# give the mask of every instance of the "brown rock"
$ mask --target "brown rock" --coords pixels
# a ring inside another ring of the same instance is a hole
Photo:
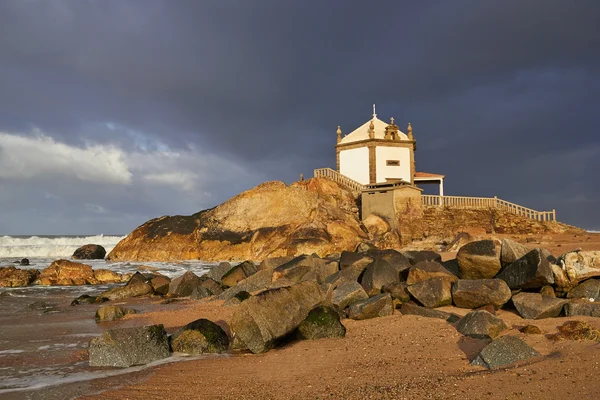
[[[149,282],[153,289],[156,294],[163,295],[167,295],[170,287],[170,282],[171,282],[170,278],[161,275],[153,278]]]
[[[187,271],[182,275],[176,278],[171,281],[169,290],[168,294],[172,296],[185,297],[190,296],[195,289],[201,286],[201,282],[200,278],[191,271]]]
[[[267,182],[241,194],[210,210],[206,210],[190,216],[163,217],[151,220],[136,229],[118,244],[108,256],[109,260],[166,261],[171,260],[200,259],[208,261],[229,260],[263,259],[273,257],[316,253],[321,256],[345,250],[353,250],[361,242],[368,239],[355,213],[350,210],[357,206],[353,194],[332,181],[324,178],[314,178],[287,186],[282,182]]]
[[[423,261],[416,264],[409,269],[408,276],[406,281],[408,285],[410,285],[429,279],[438,277],[446,279],[451,282],[455,282],[459,279],[444,267],[440,263],[432,261]]]
[[[540,328],[534,325],[527,325],[523,327],[518,330],[522,333],[529,334],[542,334]]]
[[[101,322],[105,322],[112,321],[120,319],[129,314],[134,314],[138,311],[124,307],[112,305],[106,305],[108,306],[103,306],[98,309],[95,315],[95,319],[97,323]]]
[[[393,299],[397,300],[402,303],[410,301],[410,294],[407,289],[408,286],[406,282],[394,282],[383,287],[382,290],[385,293],[389,293]]]
[[[355,282],[346,282],[339,285],[333,292],[332,304],[333,304],[342,310],[351,304],[357,301],[362,300],[370,298],[359,283],[354,281]]]
[[[154,291],[152,285],[148,283],[139,281],[133,281],[126,285],[121,287],[117,287],[104,292],[99,295],[98,299],[118,300],[137,297],[141,297],[154,294]]]
[[[480,310],[478,311],[472,311],[459,320],[456,326],[457,330],[464,335],[480,339],[495,339],[500,333],[508,328],[502,319],[495,316],[486,311]]]
[[[394,309],[392,299],[389,294],[381,294],[371,298],[355,302],[350,305],[348,311],[348,316],[350,319],[361,320],[375,318],[390,315],[392,315]]]
[[[567,294],[566,298],[581,298],[588,299],[594,301],[600,301],[600,279],[590,279],[581,283],[577,286],[570,290]]]
[[[528,293],[522,292],[512,297],[512,301],[520,316],[525,319],[538,319],[555,317],[559,316],[566,301],[561,299],[544,296],[538,293]]]
[[[530,251],[527,247],[517,242],[510,239],[503,239],[501,246],[501,253],[500,257],[502,265],[508,265],[516,261],[522,257]]]
[[[233,287],[239,282],[243,280],[257,272],[256,266],[250,261],[244,261],[233,268],[223,275],[221,282],[224,285],[228,287]]]
[[[549,259],[551,256],[546,250],[540,249],[534,249],[516,261],[504,268],[496,277],[505,281],[511,289],[524,289],[541,288],[542,286],[554,284],[554,274],[551,267]]]
[[[386,285],[396,282],[399,282],[399,274],[396,268],[392,267],[389,263],[381,259],[378,259],[367,266],[362,277],[360,282],[366,292],[370,296],[374,296],[380,293],[382,288]]]
[[[479,280],[459,280],[452,286],[452,295],[454,303],[457,307],[473,309],[484,305],[491,304],[498,308],[502,307],[511,297],[511,292],[507,284],[503,281],[499,279],[483,279]]]
[[[13,266],[9,266],[5,267],[0,267],[0,287],[19,287],[26,286],[32,283],[39,276],[40,272],[39,270],[31,269],[18,269]]]
[[[113,271],[106,269],[96,269],[98,270],[94,270],[94,278],[100,283],[118,283],[122,282],[122,276],[119,274]]]
[[[105,255],[106,255],[106,251],[103,246],[92,244],[88,244],[79,248],[73,253],[72,258],[75,259],[104,259]]]
[[[573,286],[587,279],[600,276],[600,251],[574,251],[561,256],[558,261],[559,266],[565,271],[571,285]]]
[[[45,285],[76,285],[93,284],[98,283],[94,275],[94,271],[90,265],[78,263],[62,259],[55,261],[47,268],[42,271],[35,282],[36,284]]]
[[[451,286],[452,284],[449,280],[442,278],[433,278],[415,284],[408,287],[407,289],[414,298],[425,307],[434,308],[452,304]]]
[[[501,268],[499,255],[497,252],[495,244],[492,240],[482,240],[469,243],[461,248],[458,252],[456,257],[459,267],[459,278],[464,279],[486,279],[493,278]]]

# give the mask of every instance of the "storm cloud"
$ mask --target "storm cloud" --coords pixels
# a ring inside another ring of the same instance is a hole
[[[381,119],[395,118],[402,127],[411,121],[418,145],[417,170],[446,174],[445,191],[448,195],[496,196],[536,209],[557,209],[558,220],[591,229],[600,229],[600,188],[596,174],[600,167],[600,141],[597,133],[600,117],[600,6],[594,1],[435,1],[429,2],[277,0],[177,1],[8,0],[0,2],[0,234],[59,234],[126,233],[148,219],[167,214],[189,214],[214,205],[265,180],[295,181],[301,172],[310,177],[314,168],[335,166],[335,131],[339,124],[346,134],[369,119],[373,102]]]

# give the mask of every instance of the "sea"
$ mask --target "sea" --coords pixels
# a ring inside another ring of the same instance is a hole
[[[116,324],[112,323],[96,324],[94,318],[98,305],[90,304],[71,306],[71,301],[83,294],[96,295],[117,285],[63,286],[31,286],[23,288],[0,288],[0,399],[59,399],[70,398],[94,390],[93,381],[112,376],[139,372],[155,365],[118,369],[94,368],[88,365],[86,353],[90,340]],[[125,235],[11,236],[0,236],[0,266],[14,265],[19,268],[45,269],[56,259],[70,259],[75,250],[85,244],[101,244],[109,253]],[[145,266],[171,278],[178,276],[189,270],[200,276],[219,263],[198,261],[162,262],[111,262],[103,260],[76,260],[91,265],[93,269],[104,268],[120,273],[132,273]],[[140,301],[133,306],[141,313],[150,311],[159,307],[157,303]],[[15,262],[27,257],[30,266],[21,266]],[[162,362],[178,361],[179,357],[172,357]]]

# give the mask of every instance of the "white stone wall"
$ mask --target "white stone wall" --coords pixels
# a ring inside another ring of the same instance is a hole
[[[363,147],[352,149],[340,151],[339,158],[340,156],[340,173],[362,184],[369,184],[369,152],[367,147]]]
[[[402,179],[408,182],[411,182],[411,176],[410,149],[399,147],[390,147],[376,146],[376,183],[386,182],[386,178]],[[400,166],[387,166],[387,160],[400,160]],[[368,165],[367,167],[367,181],[368,179]]]

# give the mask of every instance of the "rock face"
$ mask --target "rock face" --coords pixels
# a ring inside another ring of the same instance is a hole
[[[505,281],[511,289],[523,289],[540,288],[546,285],[550,285],[554,284],[554,275],[548,259],[548,255],[546,251],[539,249],[534,249],[516,261],[504,268],[496,277]]]
[[[165,358],[170,356],[168,338],[163,325],[151,325],[151,326],[106,330],[101,336],[92,339],[89,346],[89,366],[129,367],[135,365],[142,365],[154,361]]]
[[[491,304],[498,308],[502,307],[511,297],[511,292],[507,284],[503,281],[499,279],[482,279],[480,280],[459,280],[452,286],[452,296],[454,304],[458,307],[472,309]]]
[[[151,220],[136,229],[116,246],[107,257],[111,260],[166,261],[170,260],[201,259],[207,261],[261,259],[270,257],[316,253],[320,256],[353,249],[368,237],[352,209],[357,207],[353,195],[333,181],[321,178],[314,178],[287,186],[282,182],[267,182],[240,194],[211,210],[206,210],[190,216],[179,216],[163,217]]]
[[[207,319],[199,319],[188,324],[176,332],[171,337],[171,347],[173,352],[192,354],[217,353],[222,353],[227,352],[229,345],[229,339],[227,335],[220,326]]]
[[[559,316],[566,302],[565,300],[549,297],[536,293],[526,293],[522,292],[512,297],[512,301],[520,316],[525,319],[539,319]]]
[[[26,286],[32,283],[40,275],[40,271],[36,270],[32,270],[18,269],[13,266],[9,266],[5,267],[0,267],[0,287],[19,287]]]
[[[106,251],[103,246],[92,244],[88,244],[79,248],[73,253],[72,258],[75,259],[104,259],[105,255],[106,255]]]
[[[566,274],[571,285],[573,286],[589,278],[600,276],[600,251],[577,251],[573,252],[570,252],[560,257],[558,263]]]
[[[482,349],[478,356],[470,364],[477,365],[492,369],[509,365],[518,361],[534,357],[541,355],[517,337],[507,335],[493,341],[488,345]]]
[[[355,302],[351,304],[348,310],[348,316],[350,319],[361,320],[385,316],[393,314],[393,302],[391,296],[388,294],[381,294],[371,298]]]
[[[325,291],[314,281],[300,283],[290,287],[266,291],[250,298],[240,304],[238,310],[233,314],[230,326],[236,337],[253,353],[262,353],[273,347],[276,339],[280,338],[296,329],[312,309],[324,302],[325,298]]]
[[[508,329],[508,328],[502,319],[493,315],[486,311],[481,310],[479,311],[474,311],[469,313],[459,320],[456,326],[457,329],[461,334],[475,338],[482,339],[493,339],[499,335],[504,330]]]
[[[138,311],[124,307],[112,305],[107,305],[109,306],[104,306],[99,308],[95,314],[95,318],[96,322],[104,322],[117,320],[123,318],[125,315],[138,313],[136,312]]]
[[[456,257],[459,267],[459,278],[464,279],[486,279],[493,278],[499,271],[501,267],[499,254],[497,253],[495,245],[492,240],[482,240],[469,243],[461,248],[458,252]]]
[[[448,280],[444,278],[432,278],[407,287],[407,289],[412,296],[421,304],[426,307],[434,308],[452,304],[451,286],[453,284]]]
[[[340,320],[340,316],[332,307],[320,306],[312,310],[311,310],[305,320],[301,323],[297,329],[297,338],[302,339],[309,340],[325,338],[344,337],[346,333],[346,329]]]

